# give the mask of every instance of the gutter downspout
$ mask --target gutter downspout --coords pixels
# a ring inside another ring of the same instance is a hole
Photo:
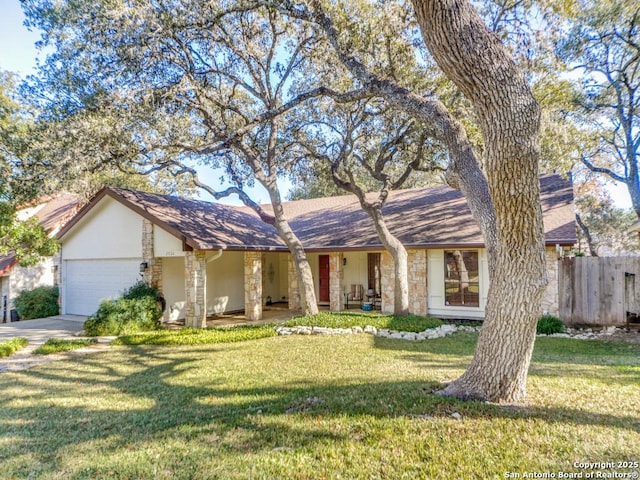
[[[207,264],[208,264],[220,258],[222,255],[224,251],[223,249],[219,249],[217,253],[207,260]]]

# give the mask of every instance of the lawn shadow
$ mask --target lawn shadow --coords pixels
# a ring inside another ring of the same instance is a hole
[[[38,435],[38,444],[47,446],[45,450],[32,452],[39,462],[52,471],[58,468],[58,453],[69,446],[101,440],[107,453],[132,447],[140,442],[163,439],[177,434],[187,425],[193,435],[206,435],[227,451],[250,452],[272,451],[281,447],[310,448],[321,442],[341,442],[350,440],[348,434],[332,427],[331,420],[341,417],[386,419],[406,418],[410,421],[453,421],[451,415],[456,412],[466,419],[538,419],[546,422],[617,428],[640,433],[640,418],[622,413],[618,415],[602,414],[570,407],[505,407],[477,402],[465,402],[433,395],[442,386],[436,381],[399,381],[355,383],[331,381],[244,387],[231,387],[224,371],[208,373],[207,382],[194,385],[186,384],[180,376],[203,369],[202,356],[217,350],[214,345],[182,349],[179,355],[167,347],[128,347],[127,357],[136,367],[135,372],[123,374],[121,369],[105,362],[104,353],[12,375],[13,387],[28,389],[36,381],[45,381],[50,388],[33,393],[39,404],[31,407],[10,394],[0,400],[0,427],[12,451],[19,452],[32,449],[33,434]],[[97,390],[108,396],[139,401],[146,406],[135,408],[115,404],[111,407],[68,406],[65,398],[88,394]],[[461,362],[453,361],[449,364],[441,358],[437,361],[437,368],[460,368]],[[16,424],[28,424],[30,434],[24,433]],[[242,442],[235,440],[242,431]]]

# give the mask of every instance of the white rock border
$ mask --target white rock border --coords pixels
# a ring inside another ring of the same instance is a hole
[[[348,328],[338,328],[302,326],[295,326],[291,327],[279,326],[275,328],[278,335],[346,335],[366,333],[382,338],[388,338],[411,341],[420,341],[441,338],[451,335],[458,332],[479,332],[481,327],[447,324],[438,327],[426,330],[418,333],[392,330],[386,329],[381,329],[368,325],[363,328],[359,326]],[[565,333],[546,335],[542,334],[537,337],[566,338],[572,338],[586,340],[595,340],[609,337],[617,333],[625,332],[625,328],[607,327],[602,330],[597,332],[590,329],[581,330],[568,328]]]

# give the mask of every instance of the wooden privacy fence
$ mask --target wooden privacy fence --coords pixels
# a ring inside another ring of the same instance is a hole
[[[576,257],[560,259],[558,273],[559,316],[564,322],[571,325],[624,326],[627,321],[627,312],[639,313],[640,283],[640,257]]]

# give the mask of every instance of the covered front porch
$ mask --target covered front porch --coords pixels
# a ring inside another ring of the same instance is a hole
[[[175,238],[145,221],[143,236],[143,259],[146,266],[143,277],[162,292],[167,304],[163,319],[165,323],[184,322],[185,326],[200,328],[217,325],[242,322],[277,321],[290,318],[300,312],[300,294],[293,261],[289,251],[229,250],[192,250],[178,245]],[[360,309],[365,301],[388,313],[393,311],[394,272],[392,259],[387,252],[358,250],[341,252],[308,252],[307,256],[312,272],[316,297],[319,307],[333,311],[342,311],[346,309]],[[410,251],[410,282],[416,302],[412,313],[426,314],[426,258],[424,250]]]

